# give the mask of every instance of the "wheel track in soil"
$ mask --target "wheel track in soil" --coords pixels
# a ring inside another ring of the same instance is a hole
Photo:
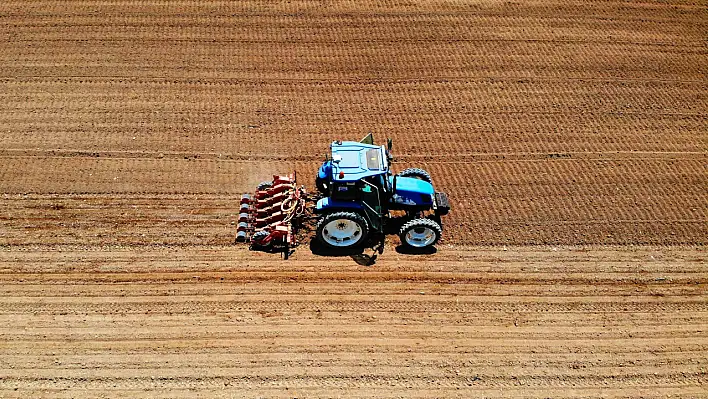
[[[253,256],[243,249],[219,248],[112,250],[58,248],[39,251],[6,250],[0,253],[0,280],[3,300],[0,304],[0,368],[3,374],[0,393],[54,392],[59,397],[62,390],[97,392],[112,388],[117,397],[141,390],[155,396],[177,396],[187,388],[209,395],[216,389],[278,393],[293,391],[318,396],[323,392],[358,392],[375,396],[383,386],[393,393],[411,390],[458,397],[501,388],[511,397],[529,392],[566,393],[570,390],[607,394],[608,385],[619,396],[652,390],[653,394],[679,393],[691,395],[704,384],[707,315],[705,253],[700,249],[669,247],[640,247],[625,252],[609,249],[512,248],[510,252],[494,248],[450,249],[409,264],[384,259],[374,270],[336,261],[340,270],[331,270],[332,261],[299,252],[293,262],[273,262],[268,255]]]
[[[408,389],[434,390],[439,394],[481,391],[485,389],[575,389],[591,392],[611,384],[619,395],[651,387],[658,392],[691,392],[704,383],[705,324],[708,308],[703,287],[707,280],[703,250],[645,247],[622,253],[616,250],[476,249],[443,252],[402,268],[397,261],[382,261],[379,271],[343,265],[344,272],[323,269],[332,263],[304,253],[292,263],[273,264],[266,255],[254,258],[242,250],[184,250],[184,257],[170,249],[112,252],[73,250],[36,252],[6,251],[1,254],[3,298],[0,319],[23,328],[0,328],[0,335],[8,345],[0,349],[11,368],[4,372],[3,389],[101,389],[111,385],[120,387],[120,394],[143,388],[153,393],[183,389],[257,389],[276,386],[315,394],[321,389],[372,391],[385,385],[394,391]],[[619,295],[569,296],[574,286],[595,290],[602,281],[618,290]],[[140,261],[159,266],[155,272],[130,273],[142,269]],[[54,263],[55,273],[36,273],[38,266]],[[494,287],[495,295],[479,295],[478,286]],[[306,375],[290,371],[294,361],[307,369]],[[637,293],[637,288],[653,284],[653,292]],[[548,292],[548,284],[563,287]]]

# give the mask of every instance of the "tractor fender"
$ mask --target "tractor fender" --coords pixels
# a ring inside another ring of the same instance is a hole
[[[325,161],[320,167],[318,171],[318,176],[316,176],[320,179],[324,179],[330,181],[333,179],[331,178],[332,172],[332,162],[330,161]]]
[[[363,213],[364,208],[360,203],[348,201],[338,201],[334,200],[329,197],[325,197],[317,201],[315,209],[315,213],[319,214],[332,212],[335,211],[353,211],[359,213]]]

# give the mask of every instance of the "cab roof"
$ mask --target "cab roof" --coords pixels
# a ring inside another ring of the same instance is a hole
[[[388,171],[388,164],[385,147],[348,141],[336,141],[331,144],[332,156],[332,177],[333,181],[347,182],[356,181],[371,176],[383,174]],[[340,179],[340,172],[343,172],[343,177]]]

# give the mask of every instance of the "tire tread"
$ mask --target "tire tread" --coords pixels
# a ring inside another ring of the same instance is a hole
[[[330,221],[336,219],[347,219],[355,221],[361,225],[363,230],[362,237],[358,243],[346,248],[353,248],[358,247],[364,244],[367,238],[369,228],[365,218],[359,214],[354,212],[340,211],[324,215],[319,220],[316,226],[316,239],[322,244],[330,248],[341,248],[339,247],[334,247],[327,243],[322,237],[322,231],[325,225]]]
[[[409,177],[418,178],[429,183],[432,183],[432,179],[429,173],[423,169],[419,168],[408,168],[398,173],[398,176],[405,177]]]
[[[427,227],[433,229],[436,233],[437,236],[435,241],[428,246],[433,246],[437,244],[441,238],[442,232],[442,227],[438,223],[433,220],[424,218],[418,218],[409,221],[402,225],[399,231],[399,236],[402,244],[406,246],[410,246],[405,240],[405,234],[411,229],[417,227]]]

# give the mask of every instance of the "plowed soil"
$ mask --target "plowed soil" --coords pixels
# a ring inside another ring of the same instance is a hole
[[[705,397],[708,343],[708,269],[705,248],[708,238],[708,5],[701,1],[351,1],[40,1],[2,1],[0,14],[0,397],[565,397]],[[290,262],[233,245],[238,197],[272,174],[297,171],[300,182],[309,185],[332,139],[357,140],[368,133],[394,139],[395,171],[414,166],[430,171],[437,189],[449,193],[453,210],[445,221],[445,239],[434,255],[397,254],[394,242],[373,267],[360,266],[348,257],[322,258],[301,247]]]

